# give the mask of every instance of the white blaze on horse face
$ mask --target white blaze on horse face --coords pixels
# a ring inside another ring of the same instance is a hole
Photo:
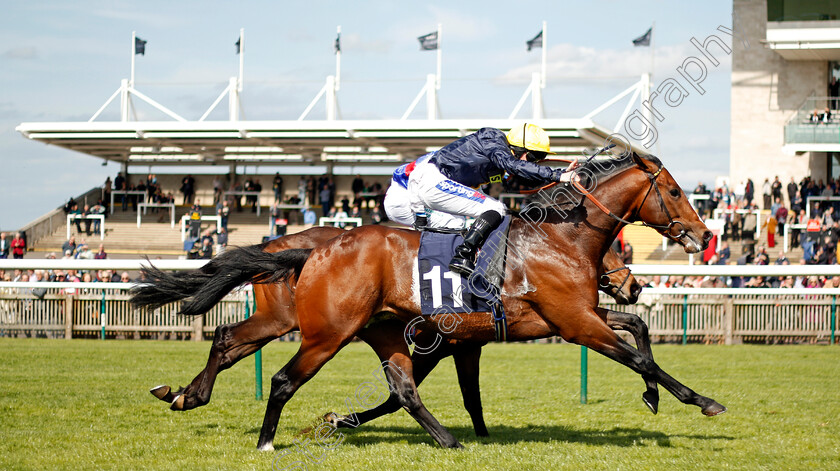
[[[418,312],[421,308],[420,282],[419,265],[419,259],[415,256],[413,260],[412,276],[411,293],[412,300],[416,306]]]

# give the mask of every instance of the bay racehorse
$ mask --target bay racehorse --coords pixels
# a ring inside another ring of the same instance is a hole
[[[169,386],[163,385],[152,388],[150,392],[157,398],[170,404],[171,410],[184,411],[208,404],[217,374],[254,352],[268,342],[298,328],[293,291],[282,283],[253,285],[256,308],[253,315],[244,321],[217,326],[207,364],[188,386],[173,392]],[[480,350],[483,344],[444,339],[439,348],[425,354],[413,353],[415,381],[419,385],[443,357],[453,356],[465,406],[472,419],[477,435],[484,436],[488,433],[483,419],[478,382]],[[637,301],[641,287],[615,252],[611,248],[603,258],[599,288],[622,304],[631,304]],[[274,253],[295,248],[312,248],[346,232],[342,229],[327,226],[310,228],[299,233],[270,241],[262,246],[263,252]],[[615,315],[605,319],[612,328],[626,330],[633,335],[639,348],[649,350],[649,340],[644,323],[634,314]],[[397,398],[392,394],[387,401],[376,408],[359,413],[357,422],[347,420],[340,422],[343,427],[352,423],[356,426],[401,408]],[[364,337],[376,336],[376,327],[365,329]],[[181,277],[173,276],[169,280],[178,284]],[[159,278],[162,273],[148,273]],[[655,411],[652,401],[645,401]]]
[[[704,250],[712,236],[690,205],[682,191],[658,159],[629,152],[618,159],[585,164],[577,171],[582,177],[576,195],[567,184],[539,193],[527,203],[524,211],[512,221],[509,240],[523,256],[519,262],[506,264],[502,298],[508,317],[508,340],[526,340],[546,336],[544,331],[528,321],[539,317],[552,334],[588,347],[640,373],[645,380],[659,383],[684,403],[698,406],[705,415],[714,416],[727,410],[717,402],[690,390],[662,370],[650,356],[630,346],[614,333],[606,323],[607,311],[597,307],[597,281],[601,259],[623,225],[639,220],[682,245],[689,254]],[[242,251],[234,261],[238,274],[214,278],[222,269],[206,274],[204,295],[196,295],[182,306],[182,314],[204,313],[236,285],[245,281],[269,283],[295,275],[296,310],[303,339],[298,352],[272,379],[272,386],[257,448],[270,451],[282,408],[299,388],[379,314],[386,313],[400,321],[393,331],[420,315],[416,256],[420,237],[414,232],[364,225],[310,250],[289,250],[271,255],[258,250]],[[442,447],[460,447],[459,443],[424,407],[416,389],[408,346],[397,334],[380,338],[374,348],[382,361],[391,366],[384,371],[401,404]],[[488,315],[469,314],[452,329],[441,327],[437,319],[429,318],[419,326],[458,340],[485,342],[494,339],[494,325]],[[139,299],[138,305],[155,305],[155,301]],[[384,331],[388,321],[377,323]]]

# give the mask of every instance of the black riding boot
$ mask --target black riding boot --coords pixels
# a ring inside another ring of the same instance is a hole
[[[477,249],[481,248],[489,235],[502,221],[501,215],[495,211],[487,211],[477,218],[465,236],[463,243],[455,249],[455,254],[449,265],[449,269],[466,277],[470,276],[475,269],[475,257]]]

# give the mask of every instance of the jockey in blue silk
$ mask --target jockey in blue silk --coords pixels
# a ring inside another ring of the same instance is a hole
[[[488,183],[501,182],[503,175],[507,173],[536,185],[570,180],[571,173],[536,164],[550,154],[549,137],[543,129],[535,124],[526,123],[510,130],[507,134],[497,128],[483,128],[396,170],[391,187],[386,195],[384,207],[389,216],[397,215],[396,220],[405,224],[407,217],[403,202],[406,188],[415,227],[452,227],[453,220],[463,228],[467,217],[477,218],[466,234],[463,243],[457,247],[449,269],[467,277],[474,271],[475,255],[490,234],[501,222],[506,212],[506,206],[476,189]],[[572,170],[577,165],[575,161],[565,170]]]

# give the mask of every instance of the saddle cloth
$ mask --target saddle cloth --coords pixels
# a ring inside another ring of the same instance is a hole
[[[421,311],[423,315],[447,313],[491,312],[490,304],[501,304],[500,293],[503,280],[507,235],[511,218],[509,214],[503,220],[499,227],[491,233],[478,255],[474,273],[467,279],[456,273],[449,271],[448,265],[454,255],[455,248],[463,242],[463,237],[459,234],[452,234],[424,231],[421,235],[418,259]]]

